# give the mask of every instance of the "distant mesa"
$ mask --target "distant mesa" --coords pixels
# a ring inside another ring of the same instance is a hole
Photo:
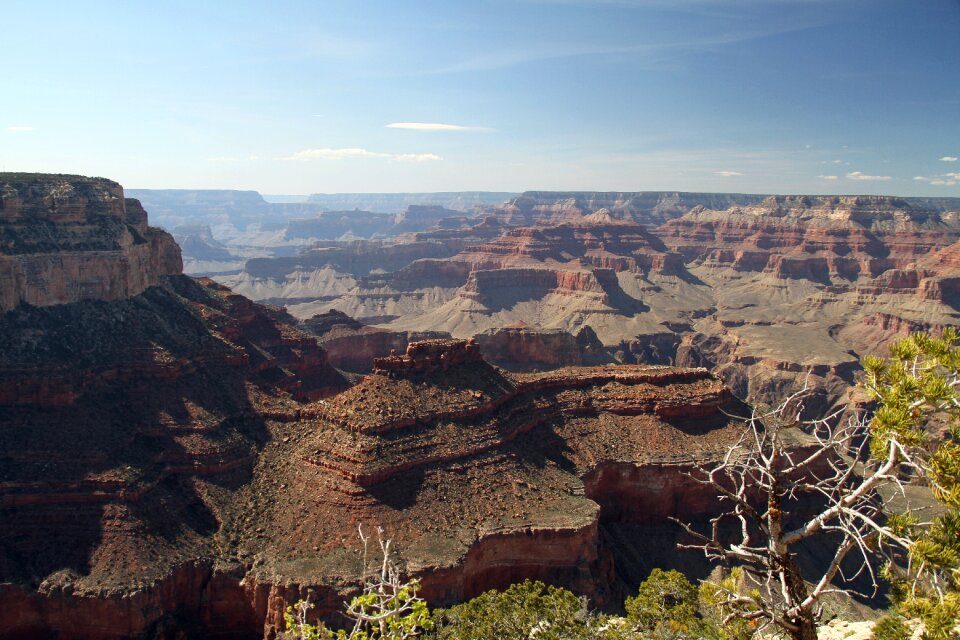
[[[527,192],[498,205],[485,207],[472,221],[449,218],[432,229],[374,243],[318,243],[296,257],[251,260],[243,273],[222,280],[249,296],[287,306],[292,314],[303,319],[335,309],[376,329],[398,336],[431,330],[462,339],[474,337],[491,360],[512,370],[547,369],[579,362],[571,338],[587,326],[602,346],[591,355],[627,363],[694,363],[712,366],[741,397],[765,401],[811,371],[822,408],[845,399],[862,356],[879,351],[910,327],[934,330],[960,322],[960,274],[948,248],[960,241],[960,199],[871,196],[783,196],[664,192]],[[517,321],[535,325],[540,333],[510,331]],[[552,361],[544,356],[551,350],[566,354]],[[402,353],[406,342],[391,347]]]

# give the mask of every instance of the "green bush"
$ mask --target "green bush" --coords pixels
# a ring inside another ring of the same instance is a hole
[[[449,640],[526,640],[531,637],[540,640],[577,640],[596,637],[588,634],[592,617],[588,613],[585,601],[565,589],[526,580],[522,583],[512,585],[503,592],[491,590],[469,601],[435,613],[436,637]]]
[[[664,571],[658,568],[653,570],[647,579],[640,585],[637,596],[628,598],[625,603],[627,619],[636,625],[638,629],[651,631],[664,627],[680,630],[688,629],[697,622],[698,590],[683,574],[675,570]]]
[[[872,640],[909,640],[911,637],[911,631],[906,625],[901,617],[896,615],[885,615],[876,622],[872,634]]]

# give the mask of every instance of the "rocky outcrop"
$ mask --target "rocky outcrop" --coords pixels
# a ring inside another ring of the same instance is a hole
[[[446,219],[455,218],[462,216],[461,212],[436,205],[410,205],[393,219],[394,225],[391,230],[393,235],[427,230],[438,226]]]
[[[0,312],[12,310],[21,304],[45,306],[88,300],[120,300],[134,296],[159,283],[161,277],[182,273],[180,251],[170,235],[147,225],[146,213],[136,200],[125,199],[120,185],[105,179],[35,174],[0,174]]]
[[[427,375],[442,373],[453,367],[460,367],[469,363],[478,364],[484,362],[475,340],[463,341],[448,339],[439,339],[410,343],[403,355],[392,355],[375,359],[373,373],[393,377],[405,377],[416,374]]]
[[[633,516],[608,512],[583,489],[608,464],[633,465],[716,456],[737,437],[738,429],[723,412],[737,409],[727,389],[704,370],[655,367],[580,368],[513,376],[486,365],[474,343],[448,340],[411,344],[405,354],[377,361],[378,372],[341,394],[313,401],[289,390],[283,372],[298,370],[297,381],[322,375],[321,356],[309,367],[310,344],[281,312],[255,305],[207,281],[198,285],[181,277],[125,302],[59,306],[112,335],[118,318],[154,316],[160,324],[137,329],[186,358],[194,343],[232,354],[221,363],[197,362],[173,380],[137,375],[85,389],[62,411],[37,403],[27,423],[0,404],[3,463],[0,575],[0,626],[14,636],[66,633],[79,638],[112,638],[179,631],[271,636],[281,626],[284,607],[300,598],[311,598],[319,615],[334,615],[355,584],[360,555],[352,536],[357,522],[384,525],[402,553],[401,559],[433,604],[447,604],[529,577],[565,585],[603,605],[620,598],[614,559],[601,534],[599,523]],[[62,347],[52,344],[36,353],[38,368]],[[33,309],[21,326],[34,325],[50,310]],[[98,357],[110,362],[118,356],[108,350]],[[118,402],[117,387],[127,391],[128,400]],[[16,323],[2,334],[18,335]]]

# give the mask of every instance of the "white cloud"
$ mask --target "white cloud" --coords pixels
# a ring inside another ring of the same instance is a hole
[[[35,128],[31,126],[7,126],[7,131],[15,133],[22,133],[35,131]]]
[[[878,176],[868,175],[863,173],[859,171],[855,171],[846,174],[846,178],[851,180],[866,181],[888,181],[892,179],[890,176]]]
[[[395,154],[371,151],[361,148],[320,148],[302,150],[285,159],[292,160],[312,160],[316,159],[333,160],[352,158],[379,158],[406,161],[437,161],[443,159],[439,156],[431,153],[419,154]]]
[[[723,170],[721,171],[716,171],[715,174],[719,176],[726,177],[743,176],[744,174],[740,172],[727,170]]]
[[[959,158],[956,156],[944,156],[939,159],[939,160],[945,162],[957,162]]]
[[[826,180],[833,181],[838,180],[838,176],[834,175],[818,175],[817,177],[821,179]]]
[[[936,186],[954,186],[960,183],[960,172],[949,172],[947,173],[931,177],[923,176],[915,176],[913,179],[917,181],[921,181]]]
[[[831,162],[834,164],[843,164],[844,162],[845,161],[838,159],[836,159]]]
[[[431,153],[427,153],[423,154],[400,154],[392,157],[395,159],[402,161],[412,161],[416,162],[431,161],[438,161],[443,159],[439,156]]]
[[[457,125],[453,124],[437,123],[405,122],[397,122],[385,125],[385,128],[400,129],[422,131],[493,131],[491,129],[484,127]]]

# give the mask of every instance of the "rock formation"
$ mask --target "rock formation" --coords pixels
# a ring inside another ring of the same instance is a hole
[[[119,184],[103,179],[90,179],[77,176],[0,173],[0,312],[11,310],[24,303],[38,307],[88,300],[119,300],[134,296],[159,283],[162,276],[180,273],[182,266],[179,249],[169,234],[148,225],[145,212],[136,200],[126,199]]]
[[[605,208],[614,219],[651,224],[658,224],[683,214],[697,206],[704,206],[713,209],[725,209],[732,206],[759,203],[765,196],[746,194],[730,194],[662,192],[540,192],[525,192],[500,206],[488,209],[506,224],[513,226],[550,225],[565,222],[574,222]]]
[[[362,374],[372,372],[375,359],[384,357],[396,352],[404,352],[410,342],[432,339],[449,338],[449,334],[441,332],[397,332],[368,326],[338,311],[332,311],[301,321],[301,327],[316,337],[318,343],[324,350],[330,363],[336,368],[348,372]]]
[[[609,356],[623,362],[695,364],[714,367],[740,397],[771,401],[809,373],[824,406],[845,400],[863,355],[883,350],[892,339],[909,331],[955,325],[960,317],[959,200],[856,196],[719,196],[708,194],[568,194],[528,193],[501,207],[490,208],[483,224],[497,236],[463,244],[449,257],[416,260],[399,269],[356,278],[352,286],[302,304],[288,299],[290,311],[301,318],[334,309],[393,332],[444,331],[462,339],[505,330],[518,322],[572,335],[589,326]],[[492,344],[489,353],[501,363],[500,349]],[[729,208],[716,210],[702,206],[708,201]]]
[[[673,539],[662,527],[666,514],[697,519],[710,511],[712,496],[681,474],[695,461],[718,457],[739,435],[741,427],[727,415],[742,409],[725,385],[704,369],[651,366],[577,367],[536,374],[509,374],[486,363],[474,342],[448,339],[409,343],[403,353],[376,360],[376,372],[349,389],[316,343],[284,310],[255,303],[211,281],[181,276],[162,251],[156,260],[168,273],[143,289],[45,306],[21,303],[0,315],[0,628],[6,637],[64,636],[95,639],[186,633],[268,637],[278,629],[285,605],[309,597],[322,615],[332,615],[355,587],[361,558],[355,534],[358,523],[384,526],[432,603],[448,603],[526,577],[547,579],[589,596],[600,606],[621,601],[620,585],[635,579],[617,568],[620,551],[630,546],[621,526],[640,527],[646,543]],[[94,211],[106,229],[147,229],[145,217],[122,220],[142,211],[96,180],[72,179],[72,189],[88,195],[68,207],[78,224]],[[62,239],[67,251],[89,251],[94,239],[111,238],[91,223]],[[60,201],[39,189],[32,208],[34,221],[59,213]],[[1,220],[21,237],[30,237],[21,213]],[[596,349],[596,337],[585,331],[576,340],[585,353]],[[105,262],[103,278],[116,278],[117,262]],[[339,317],[319,324],[351,326]]]

